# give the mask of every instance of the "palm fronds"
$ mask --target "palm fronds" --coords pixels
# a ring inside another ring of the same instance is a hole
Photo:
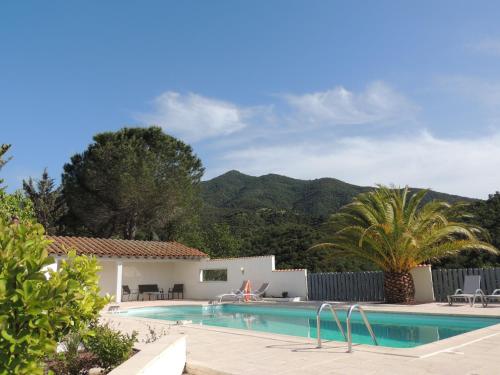
[[[331,243],[318,244],[313,248],[331,248],[335,256],[353,256],[365,259],[373,263],[386,272],[405,272],[424,262],[444,257],[468,249],[487,251],[493,253],[498,253],[497,249],[486,241],[483,229],[469,224],[452,220],[447,214],[450,210],[450,204],[440,201],[431,201],[425,204],[423,203],[427,190],[420,190],[410,195],[409,189],[390,188],[381,185],[373,191],[361,194],[331,217],[329,223],[335,232]]]

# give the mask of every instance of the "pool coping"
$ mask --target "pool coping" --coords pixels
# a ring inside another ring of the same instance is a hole
[[[386,305],[374,307],[377,305],[364,305],[358,304],[367,312],[387,313],[398,314],[430,315],[460,317],[500,319],[500,314],[495,315],[487,314],[488,310],[484,311],[484,314],[479,312],[474,314],[469,311],[465,312],[459,311],[451,313],[447,312],[421,311],[404,311],[392,309]],[[312,310],[317,309],[321,303],[305,305],[297,305],[297,303],[269,303],[265,302],[237,303],[225,302],[217,305],[253,306],[278,307],[289,307]],[[119,313],[123,313],[129,310],[149,308],[183,306],[218,306],[207,303],[194,303],[184,304],[171,305],[154,305],[129,307],[123,310],[119,310]],[[338,309],[347,311],[350,305],[351,304],[338,304]],[[413,305],[395,305],[394,309],[398,307],[411,308]],[[478,309],[473,311],[483,311]]]
[[[448,338],[410,348],[395,348],[362,344],[353,344],[353,351],[365,352],[388,355],[417,358],[427,358],[445,352],[452,352],[457,349],[483,340],[495,336],[500,335],[500,323],[494,325],[478,329]],[[296,336],[240,329],[210,326],[197,323],[188,323],[180,325],[175,321],[155,319],[132,316],[128,316],[121,314],[110,314],[103,315],[118,317],[117,316],[127,319],[134,319],[145,322],[166,325],[170,327],[181,327],[187,329],[199,329],[230,334],[237,334],[241,336],[248,336],[260,338],[275,339],[288,342],[298,342],[308,344],[313,348],[316,346],[316,339]],[[491,315],[458,313],[456,314],[431,312],[399,311],[386,306],[381,309],[379,304],[376,309],[369,305],[363,305],[364,311],[381,312],[386,312],[408,314],[455,316],[490,318],[500,317]],[[347,350],[347,344],[343,341],[323,340],[323,349],[331,348],[332,346],[345,345]],[[275,304],[259,303],[260,306],[270,306],[305,307],[292,304]],[[153,307],[168,307],[164,305],[151,305],[147,306],[130,307],[125,310],[120,310],[120,312],[125,312],[130,309]],[[187,305],[209,305],[200,301],[199,303],[190,303]],[[312,309],[316,305],[308,304],[307,308]],[[404,306],[408,309],[412,306]]]

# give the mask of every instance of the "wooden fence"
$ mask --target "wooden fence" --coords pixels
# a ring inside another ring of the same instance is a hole
[[[492,293],[494,289],[500,288],[500,268],[470,268],[468,269],[436,269],[432,270],[433,286],[435,298],[436,301],[446,301],[446,296],[453,293],[457,288],[463,288],[464,277],[467,275],[481,275],[481,289],[487,294]]]
[[[308,274],[308,296],[309,300],[322,300],[341,301],[384,301],[383,272],[344,272],[322,273],[312,273]]]

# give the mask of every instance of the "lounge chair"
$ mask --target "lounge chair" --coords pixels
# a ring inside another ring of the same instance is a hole
[[[463,289],[457,289],[453,295],[447,295],[448,302],[450,306],[452,305],[454,300],[464,300],[472,306],[474,306],[477,297],[480,297],[483,307],[487,306],[484,293],[480,288],[481,276],[477,275],[469,275],[465,276]]]
[[[139,294],[138,290],[131,290],[128,285],[122,285],[122,301],[124,301],[124,297],[126,296],[127,297],[127,301],[130,301],[131,296],[136,296],[136,300],[138,300]]]
[[[251,282],[248,280],[244,280],[240,288],[235,290],[231,290],[231,293],[234,294],[240,294],[244,293],[247,287],[247,285]]]
[[[242,293],[240,299],[248,299],[256,301],[258,300],[262,300],[262,298],[265,293],[268,289],[270,285],[271,284],[266,282],[262,284],[260,288],[256,291],[255,291],[248,293]]]
[[[108,308],[107,312],[112,314],[117,313],[119,312],[120,306],[118,305],[110,305]]]
[[[500,300],[500,289],[496,289],[491,293],[493,294],[485,295],[484,296],[485,303],[483,303],[484,308],[485,307],[489,304],[488,303],[494,300]]]
[[[170,298],[171,295],[173,300],[176,294],[177,294],[177,299],[179,299],[179,296],[182,295],[182,299],[184,299],[184,284],[174,284],[173,288],[169,288],[168,292],[167,293],[167,299],[171,299]]]
[[[155,299],[163,299],[164,297],[164,293],[163,289],[158,288],[157,284],[145,284],[141,285],[138,285],[139,293],[142,297],[142,300],[144,300],[144,294],[147,294],[149,297],[150,301],[152,296],[155,296]]]
[[[214,298],[219,302],[220,302],[225,298],[227,299],[240,300],[240,297],[244,294],[246,289],[250,282],[249,280],[244,280],[240,288],[240,289],[235,290],[231,290],[231,292],[218,295]]]

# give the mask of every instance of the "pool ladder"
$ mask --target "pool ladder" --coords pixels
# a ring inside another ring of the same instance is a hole
[[[348,344],[348,348],[347,352],[350,353],[352,352],[352,340],[351,317],[353,312],[357,309],[361,315],[365,325],[371,337],[374,344],[378,346],[378,342],[371,326],[363,309],[360,305],[356,304],[350,306],[348,310],[346,322],[347,328],[347,335],[345,332],[339,319],[335,308],[332,304],[328,303],[322,303],[320,307],[318,308],[316,316],[317,328],[317,348],[322,348],[321,333],[321,313],[324,308],[329,308],[331,311],[335,321],[344,339]]]

